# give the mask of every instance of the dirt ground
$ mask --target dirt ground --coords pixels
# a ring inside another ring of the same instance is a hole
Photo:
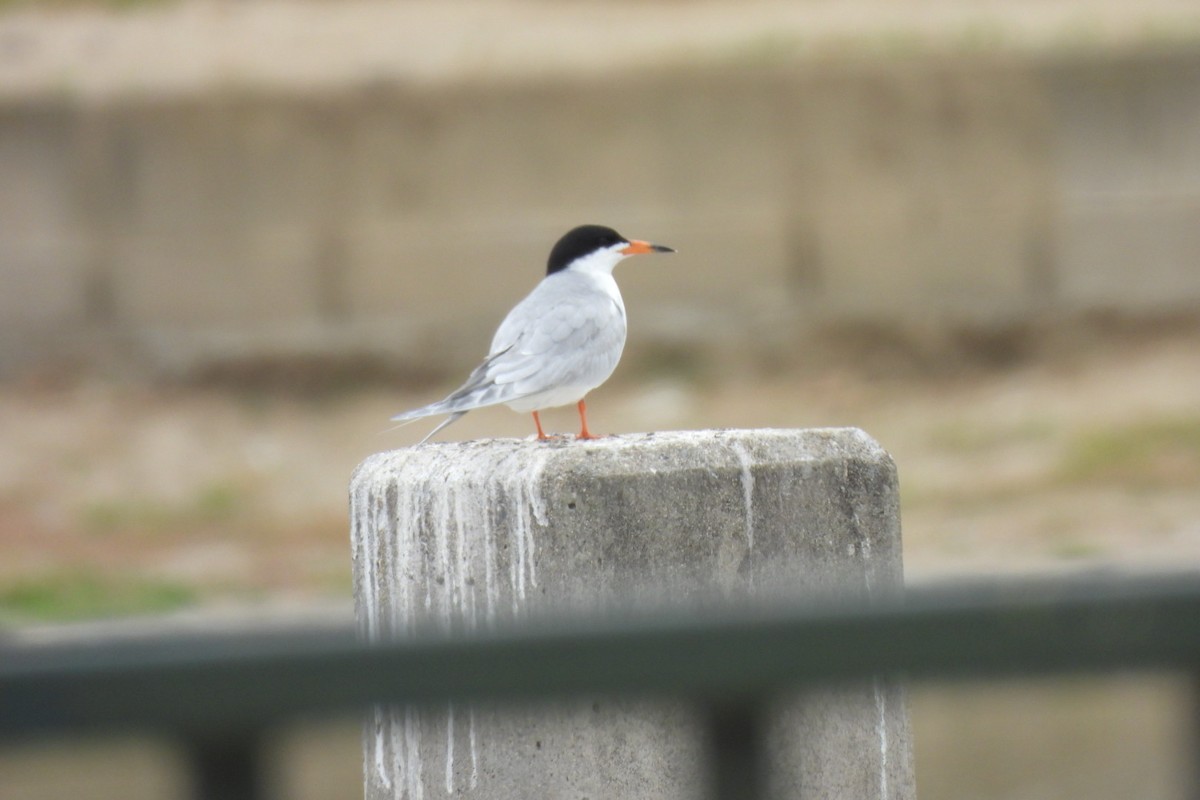
[[[691,364],[665,370],[634,362],[589,398],[593,428],[611,432],[718,427],[861,426],[893,453],[901,477],[906,569],[909,579],[954,573],[1117,567],[1200,567],[1200,329],[1192,326],[1144,335],[1095,335],[1082,346],[1034,356],[1005,369],[970,367],[935,375],[848,368],[772,374]],[[416,443],[432,422],[389,431],[389,415],[441,396],[453,383],[404,388],[377,385],[311,393],[272,388],[165,386],[92,379],[74,382],[34,380],[4,387],[0,408],[0,615],[20,623],[194,608],[206,609],[348,603],[350,586],[345,491],[353,467],[369,453]],[[530,435],[530,420],[502,408],[474,412],[440,435],[444,438]],[[573,410],[547,413],[550,426],[573,431]]]

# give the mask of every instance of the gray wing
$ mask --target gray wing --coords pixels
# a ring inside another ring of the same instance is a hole
[[[455,414],[454,419],[471,410],[491,405],[506,403],[560,386],[595,386],[611,373],[624,345],[626,330],[624,309],[605,293],[591,286],[571,280],[545,280],[509,313],[495,334],[489,356],[474,369],[464,384],[442,400],[395,416],[392,421],[404,422],[440,414]]]
[[[503,402],[540,393],[561,386],[591,386],[603,381],[610,374],[621,354],[626,334],[625,311],[605,293],[589,287],[583,290],[566,281],[555,284],[544,284],[514,309],[497,332],[487,366],[488,378],[507,395]]]

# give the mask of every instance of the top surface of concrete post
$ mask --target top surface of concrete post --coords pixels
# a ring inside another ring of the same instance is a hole
[[[428,445],[373,455],[356,470],[351,486],[355,589],[360,626],[369,638],[424,628],[464,632],[512,619],[624,609],[813,595],[869,598],[901,589],[902,571],[896,472],[890,457],[867,434],[855,429],[672,432],[623,436],[593,441],[492,440]],[[680,732],[679,713],[643,714],[589,703],[550,720],[531,717],[518,723],[451,712],[438,718],[410,711],[381,712],[366,737],[368,797],[449,797],[475,785],[486,797],[687,797],[697,787],[681,778],[699,761],[697,741]],[[806,797],[906,798],[912,796],[911,756],[902,697],[896,689],[879,683],[860,691],[806,700],[776,737],[793,757],[779,759],[784,786],[801,787]]]

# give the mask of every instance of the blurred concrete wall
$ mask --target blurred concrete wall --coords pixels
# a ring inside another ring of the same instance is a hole
[[[626,263],[618,270],[631,316],[631,348],[647,342],[787,348],[815,322],[844,319],[1004,322],[1061,310],[1101,308],[1153,314],[1200,308],[1200,51],[1112,56],[872,59],[817,63],[426,88],[382,83],[319,96],[266,96],[224,88],[203,96],[88,103],[60,97],[8,102],[0,110],[0,374],[55,360],[125,359],[153,370],[182,370],[210,360],[321,354],[377,354],[419,367],[447,357],[457,366],[477,359],[502,313],[539,279],[550,244],[574,223],[598,222],[679,248],[677,258]]]

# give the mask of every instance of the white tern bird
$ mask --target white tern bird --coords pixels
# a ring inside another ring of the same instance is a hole
[[[626,313],[621,295],[612,274],[616,265],[627,257],[640,254],[675,252],[672,248],[624,237],[611,228],[588,224],[570,230],[551,249],[545,278],[504,319],[495,334],[488,355],[462,386],[441,401],[397,415],[391,420],[404,423],[428,416],[450,415],[424,438],[423,442],[471,410],[504,403],[517,412],[532,412],[539,441],[548,439],[539,420],[539,410],[576,403],[582,424],[578,439],[597,438],[588,429],[584,396],[611,376],[620,358],[626,339]]]

